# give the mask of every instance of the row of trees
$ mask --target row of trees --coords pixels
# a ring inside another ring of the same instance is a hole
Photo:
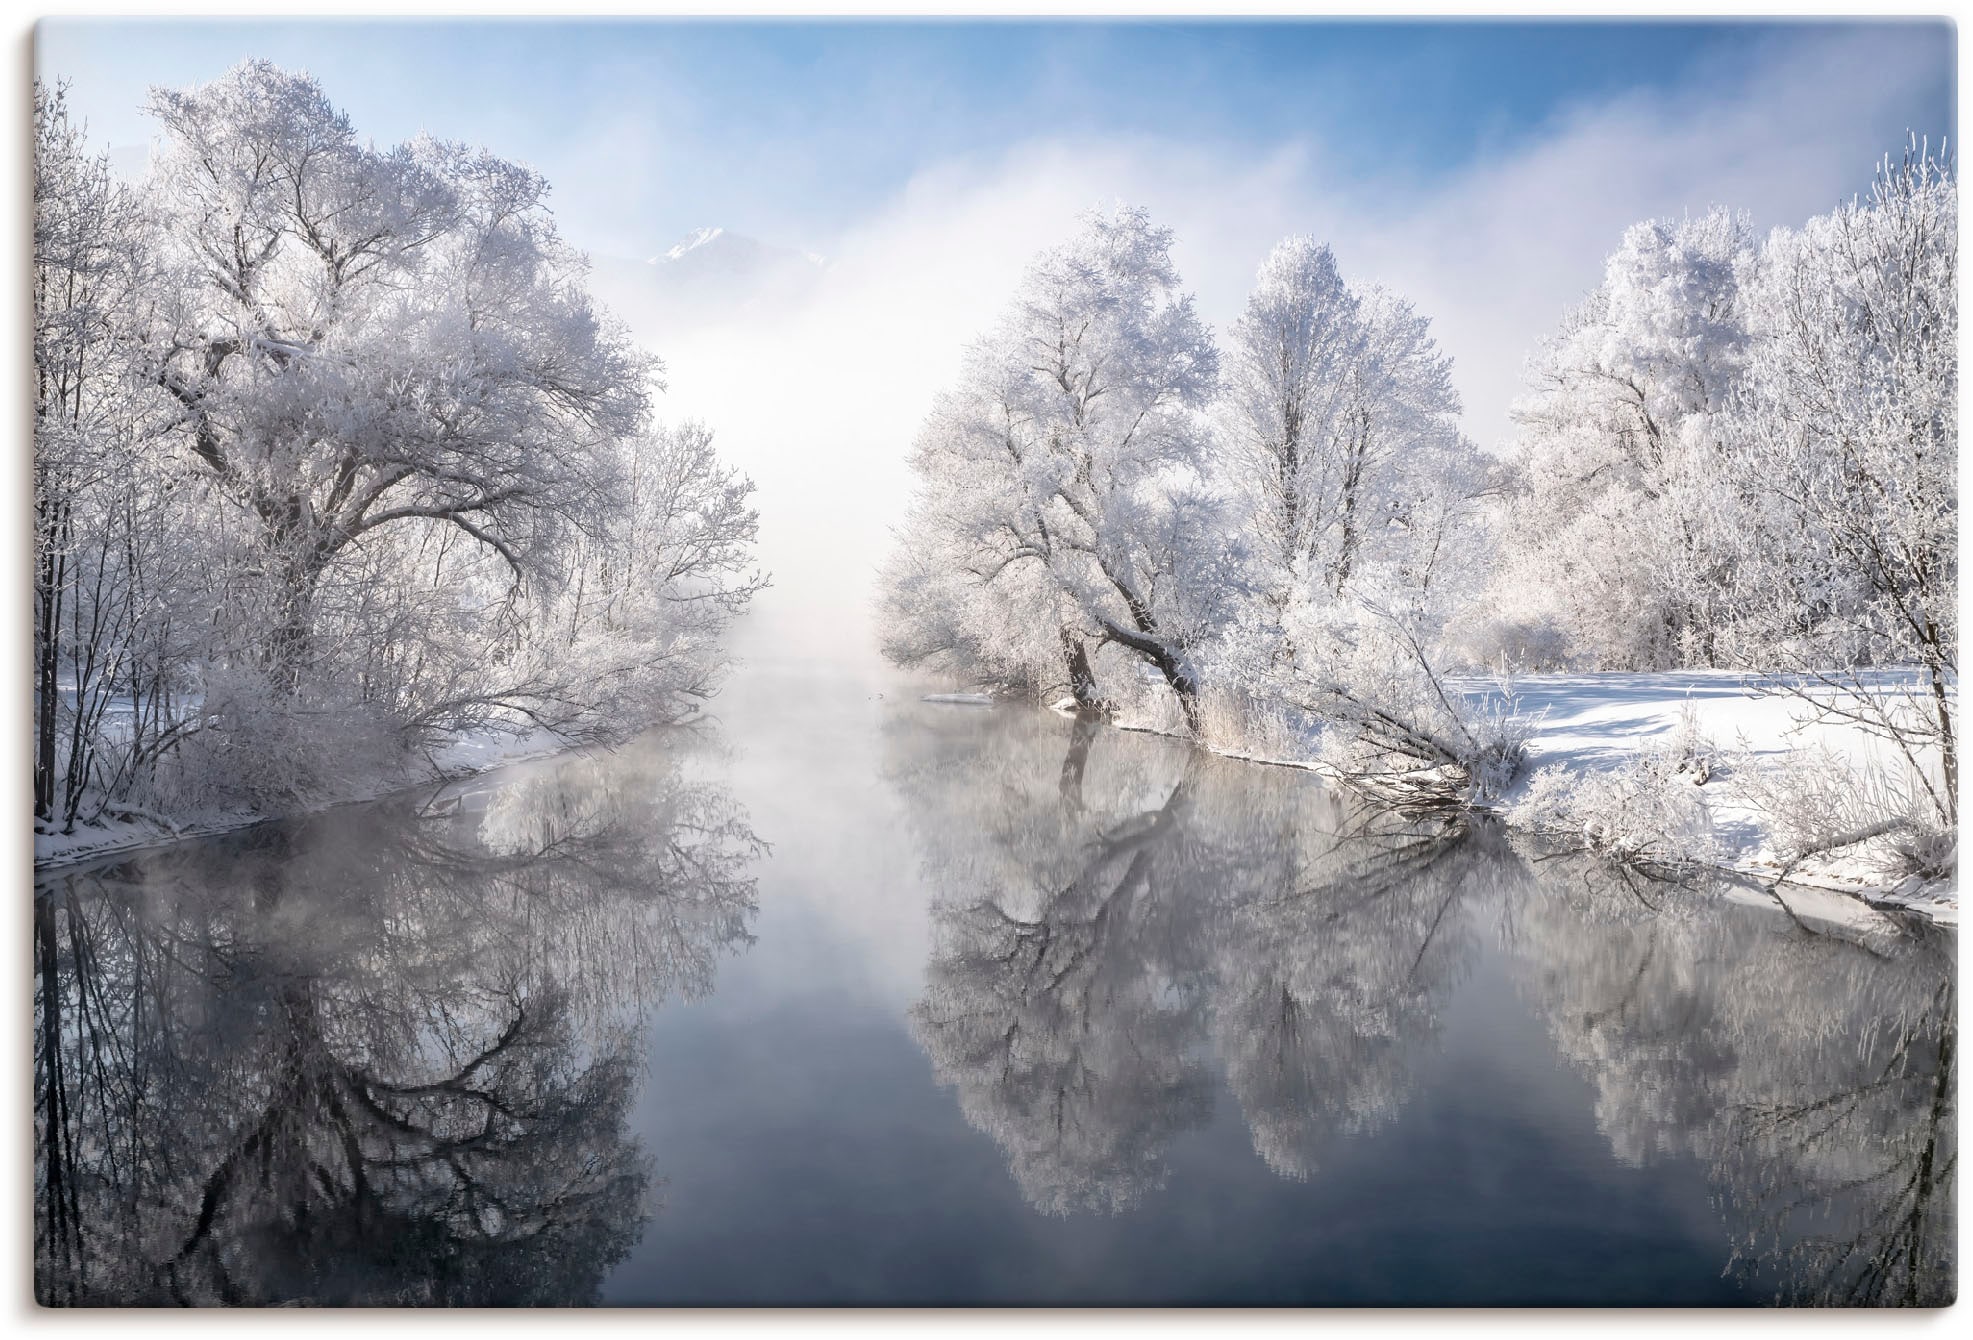
[[[1426,320],[1395,294],[1345,284],[1327,247],[1296,237],[1271,254],[1225,357],[1179,284],[1170,256],[1173,235],[1136,208],[1091,215],[1078,238],[1037,258],[1008,314],[970,353],[960,385],[941,397],[912,454],[920,486],[882,586],[888,656],[1034,697],[1067,691],[1081,711],[1103,714],[1139,695],[1145,674],[1164,686],[1187,730],[1206,732],[1210,711],[1250,716],[1257,702],[1280,702],[1341,717],[1403,759],[1403,771],[1469,765],[1480,748],[1440,707],[1422,645],[1463,589],[1458,554],[1473,545],[1490,466],[1456,427],[1459,402]],[[1416,711],[1390,713],[1392,698]]]
[[[1450,366],[1421,315],[1395,294],[1346,282],[1327,247],[1293,237],[1273,250],[1223,348],[1179,288],[1169,233],[1134,208],[1090,215],[1078,237],[1037,257],[1003,319],[971,348],[959,382],[939,399],[912,452],[919,487],[881,588],[890,659],[1096,713],[1162,696],[1188,731],[1250,736],[1289,721],[1320,721],[1350,771],[1385,785],[1494,786],[1515,766],[1512,734],[1457,707],[1434,666],[1640,669],[1725,665],[1805,679],[1930,768],[1939,818],[1956,814],[1955,185],[1946,164],[1917,149],[1882,172],[1871,196],[1757,243],[1744,219],[1725,212],[1631,228],[1595,290],[1533,358],[1512,452],[1489,456],[1460,434]],[[1872,670],[1917,665],[1916,694],[1884,693]]]
[[[662,368],[589,298],[583,259],[558,238],[541,176],[476,149],[425,139],[385,149],[361,140],[312,79],[252,61],[205,88],[153,95],[161,136],[147,178],[133,188],[116,181],[54,90],[36,87],[35,811],[39,826],[64,829],[124,809],[274,801],[335,790],[466,730],[544,725],[584,738],[678,714],[686,697],[708,693],[720,671],[719,633],[762,583],[747,565],[756,528],[748,481],[720,464],[703,427],[655,425],[651,406]]]
[[[1902,748],[1947,827],[1956,814],[1956,193],[1949,166],[1918,147],[1884,166],[1871,195],[1760,241],[1743,218],[1718,209],[1700,218],[1633,226],[1606,265],[1604,280],[1530,362],[1531,391],[1520,401],[1514,496],[1501,514],[1503,560],[1489,592],[1496,644],[1540,666],[1572,659],[1603,668],[1735,667],[1778,672]],[[1917,667],[1915,693],[1886,693],[1881,669]]]

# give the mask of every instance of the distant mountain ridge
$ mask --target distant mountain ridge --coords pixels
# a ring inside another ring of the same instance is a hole
[[[766,242],[713,225],[696,228],[665,251],[648,259],[647,264],[661,270],[695,271],[712,268],[727,272],[745,272],[782,266],[819,268],[827,264],[824,258],[812,252]]]
[[[696,228],[663,251],[638,261],[619,257],[593,257],[592,279],[599,297],[641,333],[651,338],[668,338],[694,329],[756,319],[804,301],[826,270],[827,261],[813,252],[763,241],[713,224]]]
[[[725,235],[725,230],[718,226],[697,228],[661,255],[652,257],[647,263],[657,265],[681,260],[690,252],[712,244]]]

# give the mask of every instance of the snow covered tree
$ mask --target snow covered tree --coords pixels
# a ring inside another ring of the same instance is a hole
[[[540,176],[482,152],[425,139],[384,151],[363,143],[313,80],[252,61],[202,89],[156,92],[151,106],[167,137],[147,189],[159,208],[171,282],[151,314],[152,374],[180,407],[186,458],[255,522],[271,614],[262,655],[272,682],[293,693],[308,673],[325,577],[369,538],[396,527],[442,525],[497,555],[519,580],[543,570],[556,530],[599,502],[599,456],[642,424],[653,365],[596,312],[581,284],[582,261],[557,238]]]
[[[173,667],[183,561],[198,542],[174,535],[162,512],[169,484],[146,448],[165,422],[160,396],[143,382],[127,341],[127,311],[151,279],[144,256],[140,202],[111,178],[106,160],[88,151],[82,130],[67,112],[64,91],[35,86],[34,313],[35,494],[34,641],[34,805],[37,824],[70,830],[77,821],[96,818],[103,796],[124,789],[176,737]]]
[[[724,632],[768,579],[750,564],[759,523],[750,479],[720,462],[711,430],[696,421],[658,427],[615,445],[611,473],[617,497],[576,540],[566,580],[541,595],[531,652],[543,664],[540,676],[514,675],[514,688],[479,695],[570,734],[607,737],[625,722],[643,723],[712,696],[728,663],[722,644]],[[528,687],[556,676],[565,687],[551,698]]]
[[[749,482],[721,465],[702,426],[653,427],[648,413],[660,366],[591,303],[584,260],[558,238],[540,176],[481,151],[424,139],[385,150],[362,141],[311,79],[251,61],[202,89],[154,92],[151,109],[165,130],[148,178],[136,191],[117,187],[52,92],[37,90],[35,808],[40,826],[70,828],[125,808],[264,807],[375,784],[415,751],[463,730],[551,725],[573,738],[613,737],[680,712],[712,689],[724,665],[718,638],[764,580],[748,566],[757,527]]]
[[[1297,588],[1332,575],[1334,564],[1323,562],[1338,527],[1344,462],[1338,449],[1347,433],[1349,391],[1366,343],[1357,296],[1342,282],[1329,248],[1299,237],[1283,241],[1266,259],[1244,314],[1233,326],[1225,399],[1231,422],[1225,467],[1250,509],[1255,560],[1267,571],[1260,590],[1278,614]]]
[[[1898,163],[1885,162],[1871,195],[1769,239],[1746,300],[1749,334],[1745,368],[1722,425],[1723,450],[1734,474],[1752,483],[1737,519],[1736,573],[1744,598],[1735,638],[1738,661],[1785,674],[1819,706],[1892,741],[1930,791],[1940,821],[1949,829],[1956,819],[1957,511],[1956,185],[1948,164],[1915,145]],[[1920,683],[1909,696],[1889,691],[1868,670],[1915,664]]]
[[[1448,530],[1481,480],[1477,455],[1458,430],[1459,399],[1450,382],[1451,363],[1429,334],[1429,322],[1398,296],[1374,287],[1359,295],[1342,280],[1328,247],[1297,236],[1278,245],[1263,265],[1243,316],[1235,323],[1225,404],[1228,449],[1219,469],[1245,507],[1259,573],[1254,583],[1278,617],[1296,595],[1336,597],[1400,584],[1422,591],[1447,559]]]
[[[1329,746],[1324,752],[1353,776],[1432,776],[1456,792],[1508,761],[1440,689],[1427,652],[1471,581],[1449,579],[1480,568],[1469,561],[1490,473],[1458,426],[1450,363],[1430,335],[1429,322],[1398,296],[1374,287],[1357,294],[1341,279],[1329,249],[1305,238],[1289,238],[1267,258],[1234,336],[1217,472],[1249,536],[1247,593],[1212,649],[1215,679],[1241,701],[1239,730],[1270,730],[1269,717],[1285,713],[1296,721],[1291,735],[1317,724]]]
[[[1527,394],[1515,406],[1521,491],[1505,521],[1508,551],[1496,593],[1506,618],[1528,630],[1547,624],[1559,630],[1575,654],[1604,668],[1654,669],[1683,664],[1718,664],[1715,633],[1733,612],[1731,564],[1705,523],[1725,482],[1712,441],[1713,427],[1745,353],[1739,292],[1753,255],[1749,226],[1742,217],[1718,209],[1700,217],[1632,226],[1605,265],[1604,280],[1529,362]]]
[[[970,353],[959,386],[943,395],[913,449],[919,490],[886,583],[887,650],[900,663],[971,667],[1041,685],[1067,683],[1083,707],[1097,706],[1091,649],[1114,646],[1157,672],[1197,729],[1195,651],[1224,612],[1229,573],[1226,531],[1198,483],[1206,439],[1201,413],[1216,388],[1218,353],[1170,261],[1172,234],[1135,207],[1090,214],[1075,239],[1038,256],[1007,316]]]

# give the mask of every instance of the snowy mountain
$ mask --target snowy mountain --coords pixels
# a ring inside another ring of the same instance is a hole
[[[813,253],[772,244],[712,226],[699,228],[647,262],[657,275],[661,286],[672,290],[704,289],[735,297],[785,293],[794,288],[806,289],[826,263]]]
[[[826,261],[812,252],[762,241],[715,225],[697,228],[665,249],[641,261],[599,256],[592,262],[592,278],[598,297],[647,339],[663,341],[707,327],[774,317],[806,299],[825,271]]]
[[[646,263],[654,265],[680,261],[689,253],[714,243],[726,235],[723,228],[715,226],[696,229],[660,256],[653,257]]]

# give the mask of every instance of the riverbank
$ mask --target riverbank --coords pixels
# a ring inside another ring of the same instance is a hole
[[[34,866],[36,874],[86,861],[232,831],[296,813],[313,813],[343,805],[372,801],[403,790],[466,778],[499,768],[553,756],[577,747],[565,737],[544,727],[518,734],[484,731],[461,736],[396,775],[377,779],[374,785],[323,799],[296,811],[266,812],[251,810],[211,811],[181,815],[165,815],[131,809],[120,811],[124,817],[76,827],[73,833],[34,833]]]
[[[1696,746],[1704,764],[1683,777],[1687,797],[1705,829],[1699,863],[1771,883],[1786,874],[1786,884],[1854,895],[1873,906],[1913,912],[1946,925],[1957,923],[1957,888],[1953,879],[1926,881],[1899,871],[1888,837],[1876,836],[1794,862],[1775,837],[1773,820],[1759,799],[1758,774],[1797,751],[1822,751],[1857,778],[1894,762],[1890,745],[1852,725],[1815,720],[1813,710],[1797,696],[1759,691],[1750,677],[1731,671],[1527,676],[1513,684],[1514,709],[1534,723],[1524,774],[1499,807],[1510,822],[1529,823],[1526,801],[1534,781],[1544,769],[1554,769],[1576,784],[1636,768],[1641,757],[1656,749],[1660,757]],[[1491,685],[1462,684],[1469,697],[1483,702],[1499,693]]]
[[[1527,763],[1510,790],[1477,807],[1516,827],[1567,840],[1583,840],[1583,820],[1551,800],[1623,791],[1656,759],[1673,762],[1655,784],[1657,809],[1675,809],[1682,830],[1669,845],[1679,864],[1712,868],[1771,885],[1784,876],[1786,887],[1844,894],[1877,908],[1913,913],[1945,925],[1957,925],[1956,880],[1923,880],[1900,871],[1888,836],[1871,837],[1802,860],[1790,860],[1759,797],[1759,776],[1792,754],[1821,750],[1859,777],[1891,759],[1889,745],[1854,726],[1814,720],[1811,708],[1796,696],[1761,692],[1750,677],[1735,671],[1528,675],[1506,687],[1478,678],[1450,680],[1476,710],[1501,707],[1500,698],[1527,727]],[[1312,756],[1297,759],[1290,751],[1255,751],[1205,744],[1216,753],[1255,762],[1324,771]],[[1175,721],[1124,713],[1115,724],[1123,728],[1178,734]],[[1672,757],[1690,750],[1699,765],[1679,772]]]

